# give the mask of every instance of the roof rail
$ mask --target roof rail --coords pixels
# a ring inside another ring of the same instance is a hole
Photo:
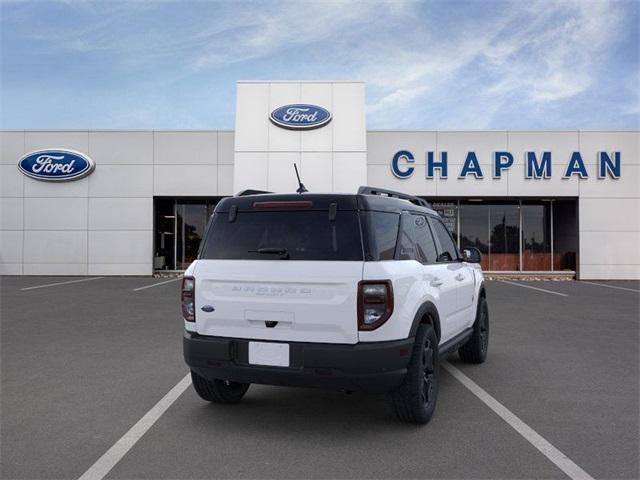
[[[365,186],[361,186],[358,190],[357,194],[370,195],[377,195],[384,196],[406,200],[416,205],[428,208],[432,208],[430,204],[425,200],[419,197],[414,196],[399,192],[375,187]]]
[[[252,189],[246,189],[239,192],[234,196],[238,197],[252,195],[273,193],[274,192],[260,190]]]

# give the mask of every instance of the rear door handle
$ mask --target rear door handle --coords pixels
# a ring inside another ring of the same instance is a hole
[[[430,282],[430,285],[434,287],[438,287],[442,285],[444,283],[438,278],[434,279]]]
[[[455,278],[458,281],[463,281],[465,278],[466,277],[462,274],[460,273],[456,275]]]

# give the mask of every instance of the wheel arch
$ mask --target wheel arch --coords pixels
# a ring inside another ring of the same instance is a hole
[[[439,341],[441,337],[441,328],[439,314],[435,304],[430,301],[427,301],[419,308],[415,316],[409,333],[409,337],[413,337],[415,336],[420,325],[425,324],[431,324]]]
[[[484,281],[480,283],[480,284],[478,292],[478,297],[481,298],[485,298],[486,300],[486,291]]]

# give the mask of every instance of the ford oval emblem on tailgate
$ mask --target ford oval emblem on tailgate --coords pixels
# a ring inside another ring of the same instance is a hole
[[[209,305],[205,305],[201,307],[201,310],[205,312],[212,312],[216,309],[213,306]]]

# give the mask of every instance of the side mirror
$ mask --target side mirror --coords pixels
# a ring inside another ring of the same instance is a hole
[[[463,261],[470,263],[474,263],[479,264],[481,263],[481,252],[477,248],[473,247],[464,247],[462,250]]]

